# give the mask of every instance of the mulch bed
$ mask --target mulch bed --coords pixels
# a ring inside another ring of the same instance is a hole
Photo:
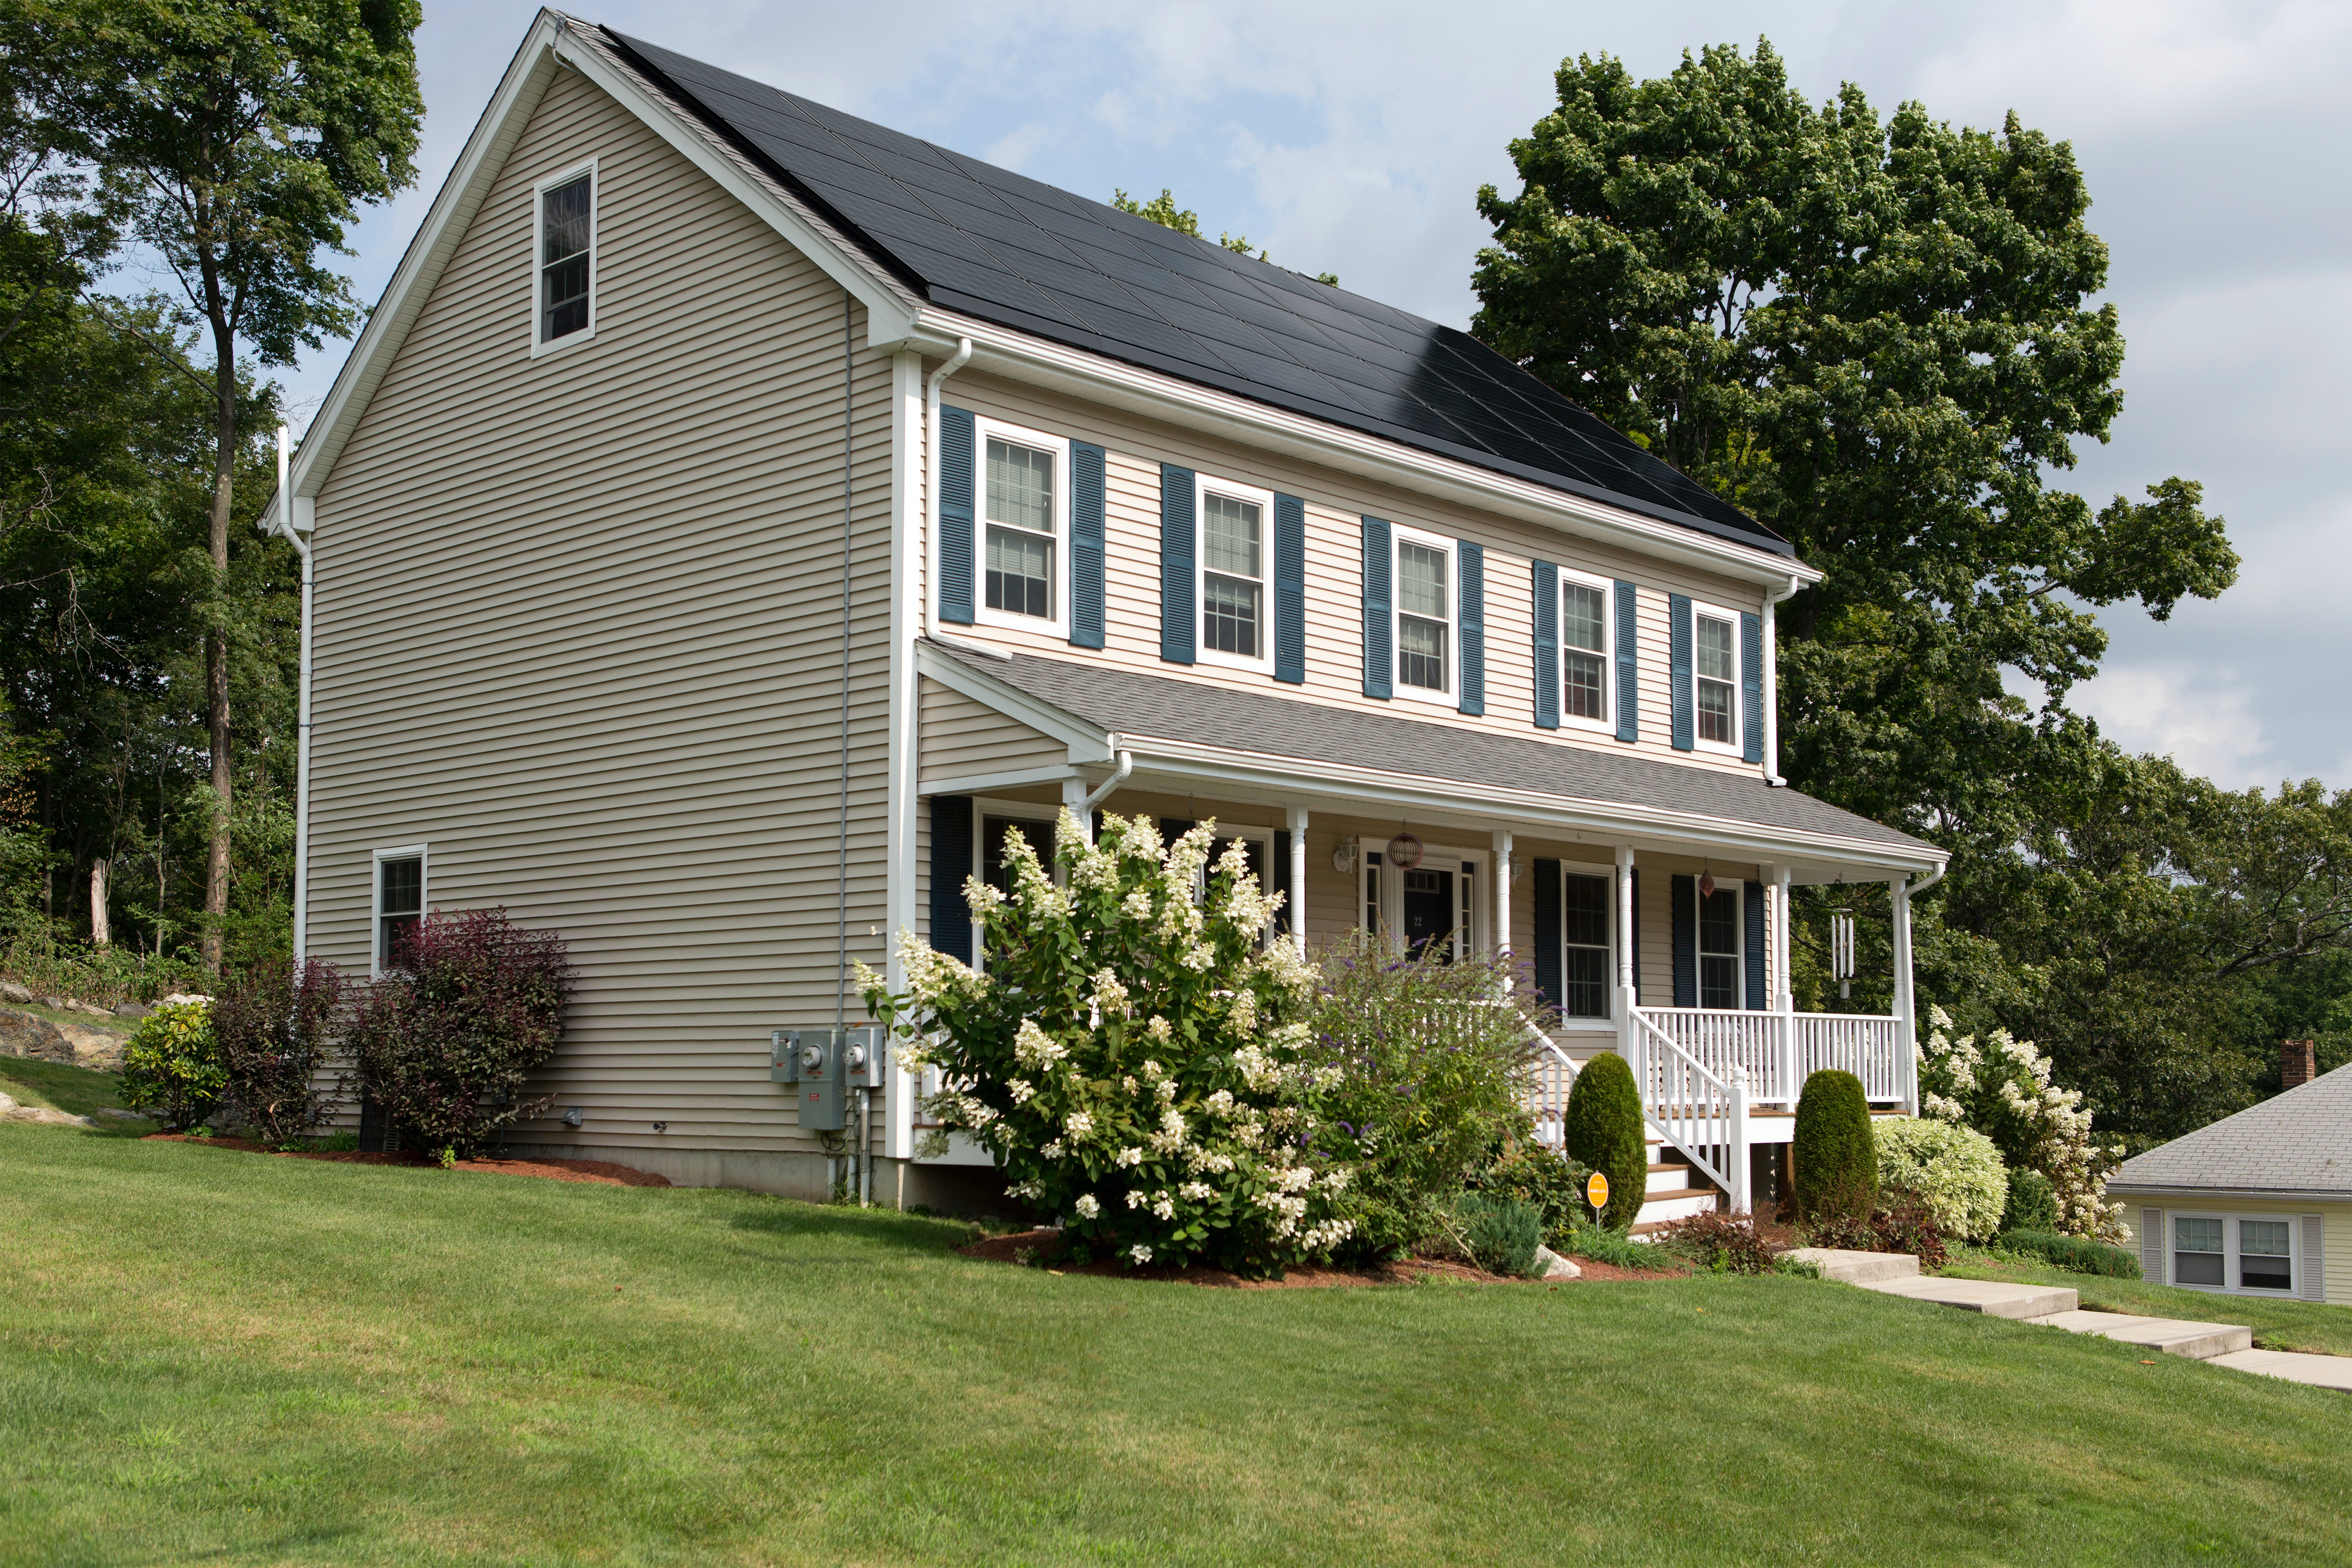
[[[1251,1280],[1208,1266],[1129,1268],[1115,1259],[1095,1260],[1079,1267],[1050,1261],[1063,1246],[1063,1233],[1048,1228],[991,1237],[956,1249],[962,1255],[988,1261],[1019,1263],[1022,1251],[1029,1252],[1031,1267],[1041,1262],[1053,1272],[1084,1274],[1240,1290],[1343,1288],[1399,1284],[1431,1279],[1469,1283],[1528,1285],[1548,1282],[1495,1275],[1454,1260],[1412,1258],[1361,1269],[1294,1268],[1276,1280]],[[1640,1281],[1681,1277],[1689,1270],[1679,1267],[1661,1272],[1633,1271],[1578,1259],[1583,1280]]]
[[[463,1159],[448,1168],[457,1171],[526,1176],[564,1182],[629,1186],[665,1187],[672,1185],[667,1177],[610,1162],[577,1159]],[[184,1142],[292,1159],[439,1168],[438,1161],[417,1153],[310,1152],[280,1151],[250,1140],[222,1136],[194,1138],[180,1134],[155,1134],[142,1141]]]

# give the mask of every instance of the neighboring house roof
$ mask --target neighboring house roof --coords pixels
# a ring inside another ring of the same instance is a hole
[[[1794,555],[1786,540],[1464,333],[605,28],[649,82],[767,166],[884,265],[937,305],[1206,386],[1784,556]]]
[[[1790,789],[1769,787],[1755,770],[1726,771],[1267,695],[1260,692],[1152,675],[1103,664],[1007,653],[927,638],[925,646],[1117,739],[1120,746],[1147,737],[1268,758],[1351,768],[1426,779],[1474,791],[1508,791],[1616,809],[1625,808],[1903,852],[1906,857],[1942,862],[1946,852],[1933,845]]]
[[[2124,1162],[2109,1180],[2109,1190],[2124,1192],[2198,1191],[2334,1195],[2352,1200],[2352,1065],[2334,1071],[2229,1117]]]

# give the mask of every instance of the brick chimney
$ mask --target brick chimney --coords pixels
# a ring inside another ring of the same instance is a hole
[[[2311,1039],[2297,1040],[2289,1039],[2281,1042],[2282,1089],[2291,1089],[2312,1081],[2315,1076],[2315,1040]]]

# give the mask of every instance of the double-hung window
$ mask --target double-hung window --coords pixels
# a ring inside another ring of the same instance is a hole
[[[2170,1215],[2170,1282],[2176,1285],[2239,1293],[2294,1293],[2300,1264],[2294,1242],[2294,1223],[2290,1217],[2174,1213]]]
[[[1740,891],[1736,884],[1718,884],[1710,895],[1692,891],[1697,902],[1699,1006],[1709,1009],[1738,1009],[1741,1005],[1743,966]]]
[[[1693,668],[1696,740],[1703,746],[1737,752],[1742,747],[1738,698],[1741,679],[1738,617],[1695,606],[1693,626]]]
[[[372,958],[373,974],[402,967],[425,911],[427,848],[422,844],[376,852],[373,856]]]
[[[984,588],[981,618],[991,624],[1040,630],[1062,630],[1067,616],[1062,580],[1063,550],[1069,519],[1068,474],[1069,444],[1066,439],[981,418],[974,433],[982,461]]]
[[[543,181],[536,187],[535,303],[534,353],[593,338],[595,323],[596,168],[593,162]]]
[[[1611,715],[1609,679],[1614,628],[1610,601],[1612,587],[1608,581],[1565,571],[1561,575],[1559,640],[1561,653],[1561,716],[1565,721],[1601,727],[1608,724]]]
[[[1398,530],[1396,535],[1393,586],[1394,604],[1395,690],[1399,695],[1448,701],[1454,694],[1458,642],[1455,617],[1457,564],[1452,541]]]
[[[1205,662],[1263,667],[1271,662],[1270,582],[1272,493],[1203,476],[1198,479],[1201,655]]]
[[[1560,1010],[1567,1019],[1607,1019],[1610,1015],[1612,947],[1611,940],[1613,878],[1610,873],[1568,870],[1563,873],[1562,927],[1565,948]]]

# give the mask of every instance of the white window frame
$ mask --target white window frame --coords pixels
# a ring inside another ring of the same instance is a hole
[[[1568,710],[1566,664],[1570,651],[1565,637],[1564,616],[1556,616],[1559,667],[1559,718],[1562,727],[1580,729],[1614,736],[1617,727],[1615,679],[1617,603],[1615,580],[1568,568],[1559,569],[1561,589],[1570,584],[1598,590],[1601,593],[1603,645],[1600,653],[1602,667],[1602,716],[1597,719],[1573,716]],[[1696,690],[1694,686],[1694,719],[1696,723]]]
[[[369,931],[371,979],[381,979],[389,970],[384,962],[382,920],[383,866],[387,861],[415,860],[419,867],[418,918],[420,923],[430,908],[430,844],[421,842],[406,845],[376,849],[372,852],[371,867]]]
[[[1195,655],[1199,663],[1260,673],[1271,672],[1275,599],[1274,569],[1274,498],[1272,490],[1196,473],[1195,484],[1194,614]],[[1261,521],[1261,586],[1263,591],[1259,627],[1260,656],[1245,657],[1210,648],[1205,632],[1206,603],[1206,501],[1212,492],[1259,507]]]
[[[2258,1213],[2207,1208],[2179,1209],[2168,1207],[2163,1209],[2165,1283],[2204,1292],[2268,1300],[2298,1300],[2305,1279],[2301,1218],[2295,1214]],[[2247,1220],[2285,1224],[2289,1241],[2289,1288],[2283,1290],[2247,1287],[2236,1282],[2241,1277],[2241,1223]],[[2177,1220],[2180,1218],[2213,1219],[2221,1222],[2223,1239],[2223,1283],[2217,1285],[2181,1282],[2179,1279]]]
[[[1468,953],[1463,953],[1457,937],[1456,958],[1475,956],[1489,950],[1490,852],[1464,847],[1425,843],[1418,870],[1434,863],[1455,872],[1455,904],[1468,915]],[[1385,841],[1360,841],[1356,879],[1356,919],[1360,925],[1373,901],[1371,876],[1380,872],[1377,903],[1381,930],[1397,946],[1402,946],[1403,873],[1386,864]],[[1471,885],[1465,894],[1462,881],[1466,864]]]
[[[1564,900],[1566,876],[1576,875],[1600,878],[1606,884],[1607,968],[1603,988],[1603,1012],[1597,1017],[1570,1017],[1561,1012],[1559,1026],[1564,1031],[1615,1032],[1614,1007],[1619,971],[1619,905],[1617,868],[1610,863],[1562,861],[1560,893],[1563,900],[1560,938],[1563,990],[1566,983],[1566,954],[1568,949]],[[1564,1006],[1565,996],[1558,1000]]]
[[[1390,686],[1393,696],[1458,710],[1461,664],[1461,575],[1458,539],[1402,525],[1392,525],[1390,550]],[[1402,546],[1407,542],[1443,552],[1448,560],[1446,683],[1444,691],[1433,691],[1403,682],[1401,676],[1402,617],[1400,559]]]
[[[1745,946],[1747,933],[1746,890],[1743,878],[1717,879],[1717,893],[1730,892],[1734,901],[1735,915],[1733,925],[1736,945],[1730,956],[1735,964],[1734,1001],[1729,1009],[1711,1009],[1706,998],[1705,965],[1709,955],[1704,947],[1703,901],[1698,890],[1699,877],[1692,876],[1690,882],[1694,903],[1692,934],[1694,946],[1695,1007],[1709,1010],[1746,1010],[1748,962]]]
[[[1690,691],[1692,737],[1696,749],[1731,758],[1745,758],[1745,654],[1741,612],[1693,600],[1692,608]],[[1729,622],[1732,666],[1730,714],[1732,738],[1728,743],[1711,741],[1703,737],[1700,720],[1697,622],[1701,616]]]
[[[602,189],[598,158],[591,157],[541,180],[532,188],[531,237],[529,277],[531,353],[533,360],[590,342],[596,337],[600,319],[599,299],[601,278],[600,233]],[[551,340],[542,337],[545,312],[541,291],[545,220],[545,193],[575,180],[584,173],[590,180],[588,324],[581,330]]]
[[[1072,484],[1072,440],[1068,437],[1019,425],[986,415],[975,415],[973,449],[974,553],[973,602],[976,623],[1002,630],[1044,634],[1066,642],[1070,622]],[[988,440],[993,435],[1013,444],[1050,452],[1055,464],[1053,550],[1050,582],[1053,617],[1044,618],[989,608],[986,601],[988,529],[992,526],[988,516]]]

